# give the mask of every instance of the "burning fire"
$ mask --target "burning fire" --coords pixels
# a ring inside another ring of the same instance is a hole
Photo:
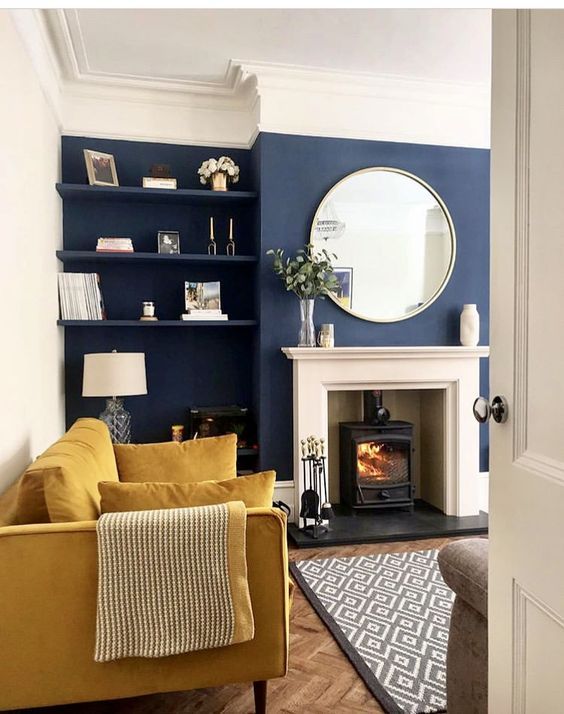
[[[397,467],[398,454],[393,449],[382,444],[371,442],[357,444],[357,469],[360,477],[379,480],[389,480],[395,466]]]

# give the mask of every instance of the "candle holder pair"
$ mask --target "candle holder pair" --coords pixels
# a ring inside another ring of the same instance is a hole
[[[210,216],[210,234],[208,246],[208,255],[217,255],[217,246],[214,233],[214,218]],[[235,243],[233,235],[233,219],[229,218],[229,235],[225,253],[229,256],[235,256]]]
[[[304,489],[301,498],[300,518],[304,519],[304,526],[301,530],[315,539],[329,531],[329,522],[334,516],[333,510],[328,498],[328,488],[326,471],[325,440],[314,436],[301,440],[301,458]],[[308,520],[314,521],[308,525]]]

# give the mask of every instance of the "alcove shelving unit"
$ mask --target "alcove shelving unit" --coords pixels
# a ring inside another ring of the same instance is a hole
[[[172,424],[185,423],[190,407],[236,404],[250,407],[258,423],[256,355],[258,317],[257,294],[257,270],[260,248],[260,215],[257,191],[247,190],[212,191],[208,188],[148,189],[140,187],[142,176],[147,174],[152,163],[170,162],[180,187],[197,183],[196,171],[201,160],[215,154],[229,154],[241,166],[243,189],[252,188],[252,172],[247,151],[216,149],[70,137],[62,137],[62,182],[55,185],[63,204],[63,248],[55,253],[65,272],[98,272],[108,320],[57,320],[65,330],[65,373],[67,426],[80,416],[93,416],[103,410],[103,400],[81,397],[83,354],[106,351],[142,351],[146,355],[148,395],[126,399],[133,418],[133,440],[139,442],[168,441]],[[182,321],[179,314],[184,311],[184,281],[220,281],[222,308],[229,316],[228,320]],[[86,148],[114,154],[121,185],[117,187],[88,186],[82,152]],[[133,239],[134,253],[96,253],[95,246],[99,236],[126,236]],[[157,253],[157,231],[180,231],[180,255],[165,255]],[[240,468],[257,468],[258,448],[239,449]],[[158,321],[140,321],[142,301],[154,300]],[[225,255],[229,218],[234,219],[236,256]],[[217,255],[208,255],[209,218],[214,216]]]

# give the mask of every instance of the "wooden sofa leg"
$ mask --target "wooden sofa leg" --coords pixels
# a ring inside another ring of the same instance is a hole
[[[265,680],[263,681],[255,681],[253,684],[254,690],[255,710],[256,714],[266,714],[267,688],[267,681]]]

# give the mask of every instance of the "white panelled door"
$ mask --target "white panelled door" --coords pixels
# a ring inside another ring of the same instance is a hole
[[[493,12],[492,176],[492,254],[491,395],[504,395],[509,405],[509,420],[504,424],[491,423],[489,628],[490,636],[490,714],[557,714],[564,711],[564,11],[510,10]]]

